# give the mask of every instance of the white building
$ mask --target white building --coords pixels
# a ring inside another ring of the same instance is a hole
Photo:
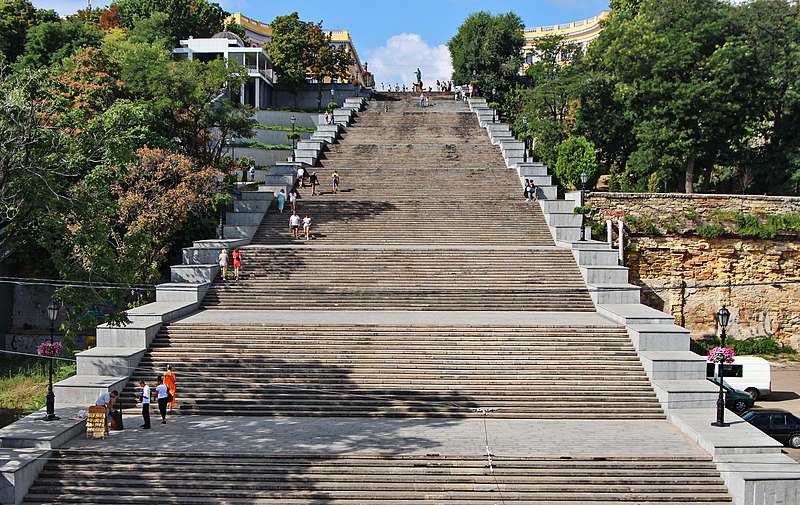
[[[274,74],[272,61],[261,47],[246,47],[240,37],[230,32],[221,32],[210,38],[191,38],[180,41],[181,47],[172,50],[173,55],[177,58],[185,58],[189,60],[209,61],[220,58],[236,63],[246,68],[249,78],[247,83],[243,85],[238,92],[233,92],[231,98],[259,109],[267,108],[273,101]]]

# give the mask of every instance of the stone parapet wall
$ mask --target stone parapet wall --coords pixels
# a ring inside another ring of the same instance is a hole
[[[666,193],[595,193],[587,194],[586,204],[596,209],[604,216],[617,216],[631,213],[644,217],[657,217],[666,214],[680,214],[694,211],[701,215],[712,212],[723,212],[765,214],[780,214],[800,213],[800,197],[761,196],[757,195],[674,194]]]
[[[770,240],[723,237],[707,239],[692,235],[637,236],[630,236],[625,264],[630,268],[630,282],[645,287],[642,302],[675,316],[677,323],[689,329],[695,338],[719,334],[713,315],[724,303],[732,313],[727,335],[740,339],[773,335],[780,341],[800,350],[800,241],[795,237],[777,238]],[[700,215],[721,211],[753,214],[800,213],[800,198],[726,195],[643,194],[591,193],[586,202],[605,217],[634,216],[653,219],[686,212],[695,212]]]

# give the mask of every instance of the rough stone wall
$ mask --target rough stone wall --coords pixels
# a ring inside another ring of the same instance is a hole
[[[714,314],[724,303],[733,313],[727,334],[737,339],[773,335],[780,341],[800,350],[800,283],[776,284],[787,281],[800,281],[800,242],[794,237],[766,240],[723,237],[707,240],[697,236],[631,236],[626,253],[626,266],[630,267],[630,281],[644,287],[642,302],[676,316],[677,323],[687,327],[695,338],[718,334]],[[717,211],[759,214],[800,213],[800,198],[749,196],[593,193],[587,198],[587,204],[600,211],[600,215],[619,217],[633,214],[641,217],[652,218],[692,211],[701,215]]]

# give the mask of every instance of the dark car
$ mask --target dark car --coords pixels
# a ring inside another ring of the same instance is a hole
[[[749,423],[776,440],[786,445],[796,448],[800,448],[800,419],[792,413],[783,410],[775,409],[759,409],[747,412],[742,418]]]
[[[725,392],[725,398],[726,408],[740,414],[753,407],[754,401],[750,394],[743,391],[737,390],[725,381],[723,381],[723,388]],[[719,383],[716,377],[711,377],[707,379],[718,387]]]

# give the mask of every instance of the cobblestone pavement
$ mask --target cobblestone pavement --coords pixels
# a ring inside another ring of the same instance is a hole
[[[152,430],[139,430],[141,418],[132,412],[125,417],[126,430],[112,433],[108,439],[86,440],[79,436],[68,445],[72,448],[98,448],[102,446],[104,451],[137,450],[201,452],[248,452],[336,454],[371,453],[389,455],[435,454],[452,455],[479,455],[487,453],[483,419],[384,419],[362,418],[279,418],[190,416],[170,416],[165,426],[154,416]],[[663,455],[694,456],[707,454],[666,421],[588,421],[487,419],[485,426],[491,452],[495,455]]]

